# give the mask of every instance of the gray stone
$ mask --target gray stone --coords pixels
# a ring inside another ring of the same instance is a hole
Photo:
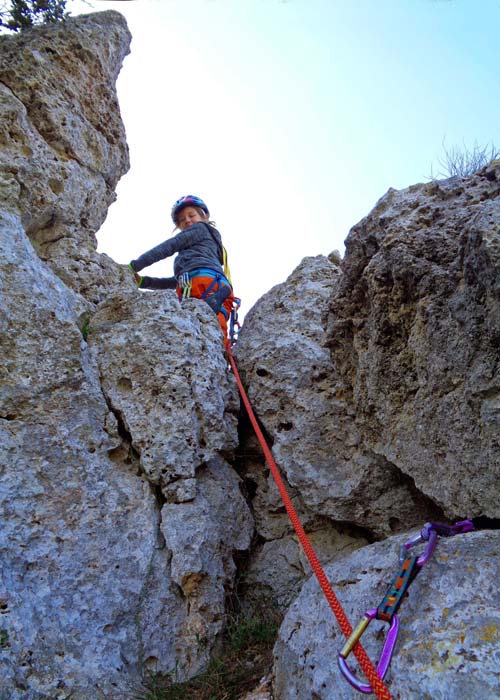
[[[332,360],[344,385],[347,402],[363,445],[396,467],[452,519],[468,514],[498,517],[500,478],[498,340],[500,336],[499,272],[500,254],[500,162],[496,162],[471,177],[413,186],[400,192],[390,190],[366,218],[353,228],[348,238],[341,284],[332,299],[329,332]]]
[[[500,617],[499,610],[500,596],[496,582],[500,573],[497,553],[500,542],[499,531],[481,531],[439,540],[434,556],[413,580],[399,609],[400,633],[386,681],[394,700],[459,700],[466,698],[489,700],[497,695]],[[345,639],[325,598],[315,579],[311,579],[291,606],[282,626],[275,649],[274,695],[281,700],[302,700],[307,697],[322,700],[357,700],[361,695],[344,680],[337,665],[337,654],[344,645]],[[326,573],[353,627],[357,624],[366,610],[376,607],[382,600],[389,584],[399,570],[398,556],[400,544],[408,539],[409,535],[395,537],[363,548],[327,566]],[[373,620],[361,638],[361,643],[376,665],[388,625]],[[352,653],[347,663],[363,682],[367,683]],[[421,547],[412,553],[422,553]]]
[[[115,83],[123,60],[129,50],[130,36],[124,19],[119,13],[110,11],[69,19],[62,24],[45,25],[13,36],[0,36],[0,191],[3,208],[21,215],[23,226],[40,256],[47,261],[65,283],[93,302],[100,301],[112,285],[133,286],[131,275],[104,255],[98,255],[95,235],[105,219],[109,205],[114,201],[116,183],[129,167],[128,150],[116,94]]]
[[[203,669],[224,623],[225,597],[235,583],[234,551],[248,548],[254,524],[240,491],[240,479],[226,462],[236,446],[236,391],[227,369],[219,325],[206,303],[192,299],[181,307],[173,294],[140,294],[127,270],[95,252],[94,232],[103,220],[117,180],[126,165],[126,146],[113,86],[130,36],[118,13],[103,13],[9,37],[0,37],[2,127],[5,144],[0,163],[0,353],[0,637],[0,700],[122,700],[139,689],[145,673],[158,671],[184,678]],[[198,556],[184,557],[189,541],[197,547]]]
[[[101,691],[128,686],[129,678],[140,673],[142,591],[147,582],[158,537],[158,511],[152,488],[129,461],[116,464],[110,456],[120,442],[115,417],[110,414],[99,385],[98,375],[79,328],[78,299],[37,256],[15,215],[3,215],[0,228],[1,246],[1,303],[3,332],[0,336],[0,350],[3,359],[0,377],[0,518],[1,606],[0,697],[14,700],[63,699],[71,689],[82,700],[98,698]],[[169,597],[177,595],[174,587]]]
[[[298,594],[302,585],[311,572],[311,568],[296,535],[289,535],[255,546],[252,551],[249,563],[245,571],[243,592],[246,604],[253,601],[255,605],[262,601],[273,604],[278,609],[285,610]],[[323,566],[337,557],[367,544],[363,538],[341,531],[328,522],[319,522],[316,529],[307,528],[307,536]]]
[[[2,369],[0,399],[1,432],[0,487],[3,526],[0,537],[2,569],[2,679],[0,689],[11,700],[64,699],[70,690],[78,700],[90,700],[115,691],[122,694],[140,681],[143,671],[177,672],[179,679],[202,670],[224,621],[225,597],[234,582],[233,551],[249,547],[254,522],[239,490],[239,479],[221,457],[235,446],[234,385],[230,385],[219,326],[211,310],[200,300],[181,306],[173,295],[130,295],[111,299],[92,317],[85,342],[79,326],[80,297],[61,282],[35,252],[16,217],[4,215],[2,228]],[[182,497],[164,505],[154,487],[181,483],[183,469],[190,475]],[[193,559],[187,556],[189,542],[196,543],[198,555]],[[177,396],[168,394],[172,387],[182,389]],[[167,402],[175,400],[175,410],[167,410]],[[206,356],[199,352],[205,342]]]
[[[278,286],[265,295],[249,314],[235,352],[254,409],[272,440],[273,453],[290,486],[298,492],[305,507],[315,514],[368,529],[379,537],[438,514],[438,510],[416,491],[411,479],[403,477],[398,469],[368,444],[358,426],[345,386],[332,359],[327,343],[327,322],[331,300],[335,296],[342,276],[338,266],[324,256],[305,259],[284,284]],[[270,498],[257,492],[255,502]],[[257,515],[257,529],[265,516]],[[266,333],[259,331],[265,325]]]
[[[234,381],[228,372],[220,329],[215,316],[206,303],[193,299],[180,304],[174,292],[144,293],[134,291],[113,295],[100,305],[91,320],[88,341],[100,370],[101,383],[109,404],[119,417],[124,429],[131,437],[131,445],[139,455],[141,467],[152,482],[160,486],[168,500],[187,500],[193,491],[196,469],[205,464],[216,454],[231,456],[237,444],[237,399]]]

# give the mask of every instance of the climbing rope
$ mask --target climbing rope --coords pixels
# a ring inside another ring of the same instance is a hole
[[[254,430],[279,491],[289,517],[297,534],[302,547],[309,561],[313,571],[334,614],[345,637],[349,639],[354,631],[340,603],[331,586],[301,523],[289,496],[275,461],[260,428],[243,385],[230,347],[227,347],[228,356],[237,384],[241,397]],[[361,644],[356,642],[352,650],[370,683],[371,691],[375,693],[379,700],[391,700],[392,696]]]

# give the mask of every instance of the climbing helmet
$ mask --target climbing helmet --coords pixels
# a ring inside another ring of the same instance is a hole
[[[185,208],[189,206],[197,207],[201,209],[205,213],[208,218],[209,214],[209,211],[207,206],[202,199],[196,196],[192,195],[187,195],[178,199],[174,204],[171,211],[172,220],[177,226],[177,219],[180,212]]]

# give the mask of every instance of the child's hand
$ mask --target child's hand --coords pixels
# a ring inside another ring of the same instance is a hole
[[[129,262],[128,267],[131,271],[133,275],[138,287],[141,287],[143,279],[143,277],[138,274],[134,269],[131,263],[130,264]]]

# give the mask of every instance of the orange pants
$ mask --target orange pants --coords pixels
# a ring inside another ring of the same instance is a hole
[[[217,318],[222,330],[224,338],[224,342],[228,344],[228,331],[227,322],[230,316],[234,299],[232,288],[229,294],[219,306],[220,310],[214,309],[210,302],[216,293],[228,286],[220,282],[214,282],[214,277],[202,276],[195,276],[190,279],[191,286],[189,294],[185,294],[183,289],[177,285],[176,289],[179,300],[186,296],[201,299],[210,287],[208,294],[204,299],[211,307],[217,315]]]

